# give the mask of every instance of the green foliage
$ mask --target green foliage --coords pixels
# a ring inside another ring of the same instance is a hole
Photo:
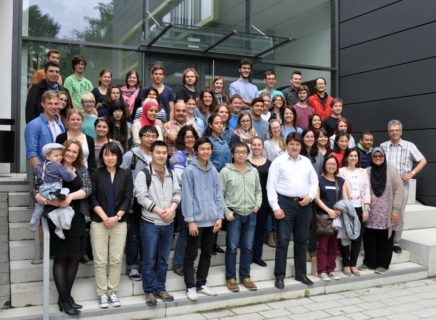
[[[39,5],[30,5],[28,11],[29,21],[29,25],[28,32],[29,36],[34,36],[48,38],[55,38],[59,32],[61,25],[58,23],[51,17],[47,14],[43,14],[38,6]]]
[[[113,28],[114,6],[113,1],[107,4],[99,2],[97,6],[95,7],[99,12],[100,17],[98,18],[84,17],[84,19],[88,24],[84,31],[73,30],[74,35],[77,39],[91,42],[107,42],[111,43],[113,39]]]

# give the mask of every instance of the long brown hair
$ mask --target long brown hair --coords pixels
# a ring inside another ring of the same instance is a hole
[[[66,152],[69,147],[73,144],[77,145],[79,148],[77,159],[73,162],[73,166],[75,167],[79,166],[83,166],[83,155],[82,144],[76,139],[69,139],[64,142],[64,148],[62,154],[63,159],[64,157]]]

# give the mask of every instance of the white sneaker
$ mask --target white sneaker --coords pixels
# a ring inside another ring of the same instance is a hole
[[[114,307],[120,307],[121,305],[120,300],[119,300],[116,292],[115,291],[111,293],[109,297],[112,305]]]
[[[332,272],[328,274],[329,278],[335,280],[340,280],[341,278],[340,276]]]
[[[104,309],[109,307],[109,299],[107,295],[105,294],[104,294],[100,296],[98,302],[99,300],[99,307]]]
[[[218,294],[215,292],[206,285],[203,285],[199,291],[199,293],[200,293],[210,296],[215,296]]]
[[[198,299],[198,297],[197,292],[195,287],[191,288],[188,288],[187,292],[186,294],[188,299],[192,301],[197,301]]]
[[[330,277],[325,273],[321,273],[319,276],[319,278],[323,281],[330,281]]]

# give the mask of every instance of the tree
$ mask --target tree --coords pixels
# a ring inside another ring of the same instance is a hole
[[[48,38],[55,38],[59,32],[61,27],[59,23],[58,23],[51,17],[47,14],[43,14],[38,6],[39,5],[30,5],[28,11],[29,19],[29,23],[28,32],[29,36],[34,36]]]
[[[73,33],[78,39],[91,42],[107,42],[111,43],[113,39],[113,27],[114,5],[112,0],[110,3],[100,3],[95,7],[99,12],[100,18],[84,17],[88,24],[84,31],[73,30]]]

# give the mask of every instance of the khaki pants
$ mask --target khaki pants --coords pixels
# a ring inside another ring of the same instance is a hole
[[[122,260],[126,241],[127,227],[127,223],[125,222],[118,223],[108,230],[103,223],[92,222],[90,230],[92,248],[94,259],[94,264],[97,293],[98,296],[118,290],[121,274]],[[107,267],[109,263],[109,269]]]

